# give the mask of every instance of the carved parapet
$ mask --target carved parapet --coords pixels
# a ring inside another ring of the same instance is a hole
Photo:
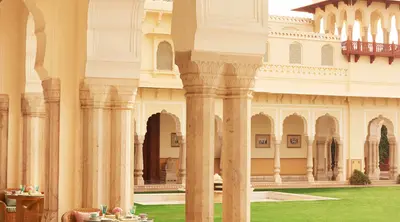
[[[111,106],[111,93],[110,95],[111,85],[99,84],[90,83],[86,80],[80,84],[80,95],[81,107],[85,109],[86,108],[95,108],[103,109],[110,108]]]
[[[44,102],[44,98],[43,93],[26,93],[22,95],[21,101],[22,113],[24,116],[39,117],[45,117],[46,114]]]
[[[7,113],[9,110],[9,96],[6,94],[0,94],[0,113]]]
[[[187,52],[176,52],[175,59],[180,71],[180,76],[182,80],[185,90],[190,94],[202,93],[206,93],[214,94],[219,85],[220,81],[220,75],[222,71],[223,67],[223,63],[218,61],[206,61],[198,60],[192,61],[191,54],[190,50]]]
[[[59,103],[60,101],[60,88],[61,90],[60,80],[56,78],[52,78],[44,80],[42,82],[43,91],[45,102],[52,103]]]

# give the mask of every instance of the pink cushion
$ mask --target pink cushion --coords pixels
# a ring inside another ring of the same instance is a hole
[[[74,214],[76,222],[84,222],[84,220],[89,220],[90,216],[93,213],[97,213],[95,212],[84,212],[74,211]]]

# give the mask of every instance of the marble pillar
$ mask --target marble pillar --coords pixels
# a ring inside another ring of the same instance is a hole
[[[280,174],[280,167],[281,169],[280,160],[280,151],[281,141],[279,140],[275,140],[275,144],[274,161],[274,177],[275,183],[279,184],[283,183],[282,182]]]
[[[399,147],[397,143],[398,142],[394,142],[394,146],[393,159],[393,174],[395,179],[397,179],[398,174],[399,176],[398,167],[398,147]]]
[[[219,84],[220,76],[218,72],[222,64],[212,61],[191,61],[191,52],[176,52],[175,61],[179,68],[184,88],[186,92],[186,111],[187,115],[186,126],[187,161],[186,168],[187,175],[186,184],[185,221],[192,222],[207,222],[214,221],[214,186],[213,182],[214,166],[215,126],[215,105],[216,89]]]
[[[379,141],[375,141],[374,146],[374,165],[375,169],[374,167],[375,173],[374,171],[375,179],[379,180],[380,178],[380,169],[379,164],[380,166],[379,159]]]
[[[308,140],[307,149],[307,178],[308,182],[312,183],[314,182],[313,169],[313,148],[312,150],[313,144],[313,140],[311,139]],[[325,164],[324,162],[323,166]],[[319,171],[318,169],[318,171],[317,174]]]
[[[327,180],[328,179],[327,170],[326,171],[327,167],[329,161],[327,161],[326,154],[327,149],[326,148],[326,142],[325,140],[317,139],[316,142],[317,153],[316,151],[317,158],[316,156],[317,167],[316,165],[317,171],[316,176],[316,180],[321,181]],[[309,153],[307,151],[307,157]]]
[[[134,107],[134,101],[137,90],[136,86],[123,85],[119,86],[115,86],[114,90],[111,119],[112,118],[111,142],[112,146],[111,157],[111,183],[112,185],[111,190],[110,207],[120,207],[125,211],[129,210],[133,203],[134,189],[134,151],[133,124],[132,116]]]
[[[134,180],[134,184],[140,186],[144,185],[143,172],[144,167],[143,158],[143,150],[144,136],[137,136],[135,139],[135,157]]]
[[[343,164],[344,160],[343,159],[343,145],[342,141],[337,141],[337,154],[336,152],[337,160],[337,170],[336,181],[344,181],[343,168]]]
[[[109,158],[111,150],[110,141],[110,132],[111,128],[110,117],[111,100],[107,97],[109,97],[110,86],[98,83],[99,84],[91,82],[92,79],[86,78],[80,87],[80,96],[82,115],[82,142],[83,170],[82,203],[83,207],[89,208],[98,207],[102,204],[109,204],[110,188],[110,163]]]
[[[366,27],[362,27],[361,30],[361,40],[364,42],[368,42],[368,34],[369,28],[368,26]]]
[[[372,178],[373,174],[373,167],[372,162],[373,164],[372,151],[373,143],[372,141],[368,141],[368,145],[367,158],[367,172],[369,177]]]
[[[45,162],[44,157],[45,136],[44,138],[46,110],[45,109],[43,93],[25,93],[22,97],[21,102],[23,121],[23,146],[22,151],[23,161],[22,184],[29,185],[39,185],[41,190],[44,185],[44,166],[43,162]]]
[[[0,94],[0,189],[6,189],[7,187],[7,178],[8,148],[8,130],[9,108],[9,96],[5,94]]]
[[[397,155],[395,151],[396,147],[396,143],[395,140],[391,139],[389,139],[389,179],[396,179],[396,173],[395,175],[394,171],[395,155]]]
[[[347,28],[346,33],[347,31],[346,37],[347,35],[347,40],[352,41],[353,39],[352,40],[353,36],[353,25],[347,24]]]
[[[223,123],[224,139],[223,156],[224,160],[223,171],[223,180],[224,184],[223,189],[223,222],[233,221],[250,222],[250,208],[251,166],[251,113],[252,91],[254,84],[256,71],[260,64],[258,63],[251,64],[237,63],[225,64],[224,83],[225,81],[225,95],[223,99]],[[246,61],[241,59],[238,61]]]
[[[44,206],[44,214],[43,218],[45,222],[55,222],[58,220],[59,198],[59,153],[60,119],[60,80],[55,78],[51,78],[42,81],[43,92],[44,94],[46,114],[45,137],[46,139],[44,156],[45,172],[45,177],[44,193],[45,197]]]
[[[178,184],[186,184],[186,138],[183,136],[180,137],[180,142],[179,159],[179,169]]]

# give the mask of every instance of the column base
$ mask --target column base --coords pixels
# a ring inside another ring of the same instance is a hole
[[[134,185],[143,186],[144,184],[144,180],[142,176],[140,177],[135,177],[134,180]]]
[[[43,216],[42,217],[41,222],[57,222],[58,220],[58,212],[56,211],[44,210]]]
[[[307,179],[309,183],[314,183],[315,182],[314,177],[312,174],[312,172],[307,174]]]
[[[282,184],[282,180],[279,172],[276,172],[274,176],[274,180],[276,184]]]
[[[177,184],[185,184],[186,182],[186,175],[181,175],[178,177]]]
[[[336,181],[344,181],[343,174],[343,172],[338,172],[337,176],[336,177]]]

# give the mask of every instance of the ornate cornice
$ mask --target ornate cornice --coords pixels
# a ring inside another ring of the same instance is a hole
[[[21,105],[22,113],[24,116],[37,117],[45,117],[46,115],[45,104],[43,93],[26,93],[22,95],[21,101]]]
[[[259,71],[262,72],[269,74],[296,74],[300,75],[317,76],[325,76],[346,77],[348,74],[348,69],[344,68],[329,67],[315,66],[291,65],[269,64],[264,64],[260,67]]]
[[[0,94],[0,112],[8,112],[9,110],[9,96],[6,94]]]
[[[192,61],[191,56],[191,51],[185,52],[176,52],[175,58],[181,74],[180,75],[184,88],[188,94],[214,94],[220,82],[220,78],[223,67],[223,63],[218,61],[204,61],[198,60]]]
[[[315,40],[326,41],[331,41],[340,42],[340,36],[333,35],[329,34],[323,34],[311,32],[291,31],[270,31],[269,33],[269,37],[289,38],[292,39],[309,39],[315,41]]]
[[[288,23],[303,24],[313,24],[314,20],[310,18],[300,17],[284,16],[274,15],[270,15],[269,17],[269,21],[276,22]]]
[[[45,102],[52,103],[59,103],[60,101],[60,80],[56,78],[52,78],[44,80],[42,82],[43,91]]]

